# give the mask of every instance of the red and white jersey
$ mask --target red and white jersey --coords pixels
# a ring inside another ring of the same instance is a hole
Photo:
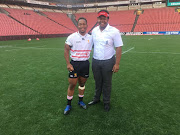
[[[92,47],[93,42],[92,41],[92,36],[88,34],[86,34],[83,36],[78,32],[76,32],[74,33],[69,36],[68,37],[65,43],[71,47],[70,56],[73,61],[85,61],[89,59],[90,58],[90,54]]]

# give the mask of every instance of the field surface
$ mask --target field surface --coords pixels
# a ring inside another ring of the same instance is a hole
[[[77,135],[162,135],[180,135],[180,44],[180,36],[123,36],[124,43],[122,57],[120,64],[120,68],[119,72],[113,75],[113,82],[111,98],[111,110],[108,112],[104,112],[102,100],[98,105],[90,106],[85,111],[77,105],[78,99],[78,93],[77,86],[72,103],[72,110],[68,116],[63,115],[67,100],[66,101],[68,82],[68,74],[64,57],[64,43],[67,38],[62,38],[40,39],[40,42],[33,39],[29,42],[25,40],[17,41],[0,41],[0,135],[66,135],[70,134]],[[94,78],[90,67],[90,76],[87,82],[84,100],[85,104],[91,101],[94,94]]]

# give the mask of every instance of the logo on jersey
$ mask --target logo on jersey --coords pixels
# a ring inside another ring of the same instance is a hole
[[[76,41],[76,43],[81,43],[81,41]]]
[[[74,77],[77,77],[77,73],[74,73]]]
[[[108,39],[106,42],[106,45],[108,45]]]

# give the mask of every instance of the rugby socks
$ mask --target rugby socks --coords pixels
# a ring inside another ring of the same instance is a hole
[[[83,101],[84,94],[85,86],[81,87],[81,86],[78,87],[79,91],[79,95],[78,93],[79,98],[79,102],[82,101]]]
[[[70,105],[71,107],[71,102],[73,98],[73,96],[68,96],[67,94],[67,105]]]
[[[83,101],[83,99],[84,95],[78,95],[79,97],[79,102],[82,101]]]

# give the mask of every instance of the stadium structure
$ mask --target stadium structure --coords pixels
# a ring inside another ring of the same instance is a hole
[[[88,21],[88,32],[91,32],[92,28],[96,25],[97,13],[99,10],[106,9],[110,12],[110,25],[114,26],[119,29],[122,34],[129,35],[155,35],[159,34],[163,35],[168,34],[180,34],[180,10],[178,6],[180,2],[171,0],[166,1],[162,0],[120,0],[122,1],[114,0],[12,0],[0,0],[0,40],[20,39],[35,38],[60,37],[66,36],[76,31],[77,31],[77,19],[80,17],[86,17]]]

